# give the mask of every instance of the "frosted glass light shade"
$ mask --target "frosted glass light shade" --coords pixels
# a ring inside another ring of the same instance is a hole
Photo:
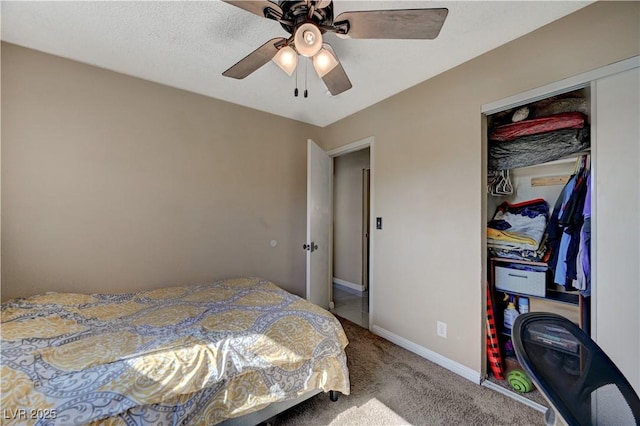
[[[297,54],[290,46],[285,46],[280,49],[272,59],[278,66],[290,76],[292,75],[296,68],[297,64]]]
[[[311,23],[304,23],[297,28],[294,37],[294,42],[296,50],[302,55],[306,57],[312,57],[318,53],[322,47],[323,41],[322,35],[318,27]]]
[[[323,78],[324,76],[338,65],[338,61],[332,52],[330,47],[326,44],[324,44],[322,49],[313,57],[313,65],[316,72],[320,78]]]

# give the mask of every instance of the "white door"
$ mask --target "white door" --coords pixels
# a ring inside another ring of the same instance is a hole
[[[640,272],[640,224],[638,217],[640,206],[640,129],[638,117],[640,117],[640,67],[596,80],[595,100],[596,140],[597,145],[595,191],[597,212],[593,213],[597,221],[595,228],[595,256],[593,293],[595,297],[595,340],[623,373],[638,393],[640,393],[640,314],[638,307],[640,300],[640,287],[638,283]]]
[[[319,146],[309,139],[308,144],[307,187],[307,228],[306,241],[303,247],[306,251],[306,298],[311,302],[325,309],[329,309],[331,280],[330,261],[330,243],[332,211],[332,182],[331,178],[332,170],[331,158]]]

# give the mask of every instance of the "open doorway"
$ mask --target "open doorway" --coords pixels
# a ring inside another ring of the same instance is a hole
[[[369,328],[369,296],[370,292],[369,279],[370,251],[370,168],[371,158],[369,145],[361,149],[333,157],[333,248],[332,289],[334,306],[332,312],[365,328]]]

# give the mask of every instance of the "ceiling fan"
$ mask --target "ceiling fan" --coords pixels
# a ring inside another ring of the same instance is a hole
[[[223,72],[224,76],[243,79],[267,63],[272,60],[291,77],[297,66],[298,54],[311,59],[314,68],[327,87],[330,93],[335,96],[351,88],[352,84],[330,45],[323,40],[323,33],[332,32],[342,38],[367,39],[433,39],[438,36],[449,10],[444,8],[355,11],[340,13],[334,20],[333,11],[333,0],[318,0],[276,1],[222,0],[225,2],[260,16],[277,21],[292,36],[273,38]]]

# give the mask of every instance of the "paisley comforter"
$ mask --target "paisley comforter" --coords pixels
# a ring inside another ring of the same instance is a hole
[[[243,278],[207,284],[115,295],[53,293],[2,303],[1,370],[3,424],[181,424],[213,424],[257,410],[271,403],[291,399],[313,390],[350,392],[344,349],[348,342],[340,323],[328,312],[264,280]]]

